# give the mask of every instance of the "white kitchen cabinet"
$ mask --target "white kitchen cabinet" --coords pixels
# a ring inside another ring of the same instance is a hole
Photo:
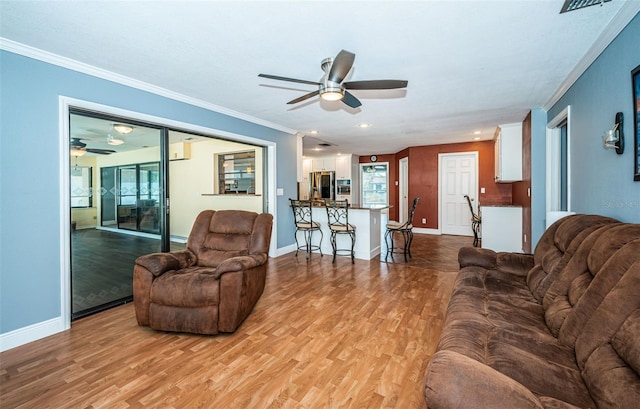
[[[312,171],[336,171],[336,157],[326,157],[324,158],[314,158],[312,161]]]
[[[481,247],[493,250],[499,252],[523,252],[522,239],[522,217],[523,211],[521,206],[480,206],[481,226]]]
[[[497,128],[495,138],[495,181],[499,183],[502,182],[522,181],[522,123],[502,124]]]
[[[185,160],[190,159],[191,153],[191,144],[187,142],[180,142],[178,143],[174,143],[169,145],[169,160],[173,161],[176,160]]]
[[[340,180],[341,179],[351,179],[351,156],[343,155],[336,157],[335,162],[336,179]]]
[[[309,177],[311,172],[313,171],[312,168],[312,160],[310,159],[303,159],[302,164],[302,181],[309,181]]]

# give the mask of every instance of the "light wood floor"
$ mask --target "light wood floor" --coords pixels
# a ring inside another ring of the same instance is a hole
[[[413,248],[414,259],[407,263],[396,256],[396,262],[365,261],[340,258],[332,265],[330,256],[312,255],[308,262],[302,254],[295,258],[292,253],[270,260],[266,290],[251,314],[234,335],[202,336],[158,332],[137,326],[132,304],[127,304],[74,322],[70,330],[5,352],[0,355],[0,408],[235,408],[425,408],[422,389],[423,376],[428,362],[435,349],[457,268],[457,248],[472,243],[469,237],[416,235]]]

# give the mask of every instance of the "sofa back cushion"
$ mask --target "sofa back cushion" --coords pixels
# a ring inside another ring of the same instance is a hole
[[[618,222],[614,219],[596,215],[574,215],[560,219],[547,229],[541,238],[534,252],[534,267],[528,272],[527,281],[529,288],[538,301],[542,301],[551,284],[556,280],[571,258],[584,238],[592,231],[600,226]]]
[[[582,372],[582,377],[599,409],[637,407],[640,400],[640,299],[637,292],[640,287],[640,261],[636,256],[636,262],[627,268],[620,264],[632,253],[640,254],[640,239],[623,247],[611,260],[604,265],[602,269],[624,270],[622,276],[606,294],[602,301],[589,317],[576,341],[576,354],[577,362]],[[603,273],[602,271],[594,280],[594,283]],[[584,300],[591,294],[585,294]]]

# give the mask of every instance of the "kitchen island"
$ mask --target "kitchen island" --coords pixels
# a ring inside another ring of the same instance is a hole
[[[384,210],[389,208],[387,206],[363,207],[357,204],[349,204],[348,217],[349,224],[355,226],[356,230],[356,237],[354,249],[355,258],[369,260],[380,254],[381,250],[381,238],[384,233],[383,228],[387,224],[388,214]],[[313,221],[319,223],[321,228],[323,238],[322,239],[321,248],[323,254],[332,255],[333,251],[330,241],[330,231],[328,225],[327,213],[324,205],[313,205],[312,212]],[[350,247],[350,238],[345,235],[337,235],[337,248],[346,248]],[[314,232],[312,239],[313,244],[318,244],[320,240],[320,234]],[[298,239],[301,244],[304,240],[301,232]]]

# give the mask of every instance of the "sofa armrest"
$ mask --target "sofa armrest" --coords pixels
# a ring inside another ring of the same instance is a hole
[[[156,277],[161,275],[166,271],[182,269],[194,264],[196,257],[191,251],[187,250],[186,250],[167,253],[155,253],[142,256],[137,258],[135,262],[138,265],[145,268]]]
[[[473,408],[544,408],[537,397],[526,387],[505,375],[488,366],[461,354],[451,351],[444,350],[436,353],[432,358],[427,369],[424,392],[426,402],[429,409]]]
[[[460,268],[471,266],[476,266],[488,269],[496,269],[496,260],[497,254],[495,251],[488,249],[472,247],[464,247],[459,249],[458,258]]]
[[[497,254],[497,269],[504,272],[522,276],[526,276],[534,265],[534,258],[532,254],[501,252]]]

